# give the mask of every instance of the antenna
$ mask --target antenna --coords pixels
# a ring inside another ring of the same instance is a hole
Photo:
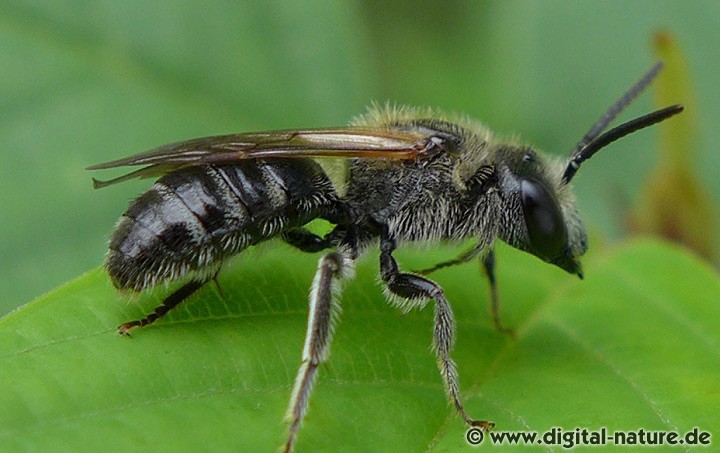
[[[637,118],[622,124],[601,135],[590,142],[577,152],[571,158],[563,175],[563,183],[567,184],[573,177],[582,163],[590,158],[601,149],[615,141],[632,133],[665,120],[683,111],[684,107],[681,105],[673,105]]]

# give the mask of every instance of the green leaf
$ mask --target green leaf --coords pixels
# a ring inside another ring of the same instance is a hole
[[[306,320],[306,295],[318,258],[282,248],[270,248],[261,257],[248,252],[232,262],[220,277],[220,291],[212,284],[153,326],[134,331],[131,339],[118,336],[114,327],[151,311],[165,293],[159,290],[128,302],[120,297],[99,268],[0,319],[0,443],[4,450],[218,450],[271,451],[283,443],[286,429],[283,418],[293,379],[299,365]],[[454,356],[458,363],[464,400],[470,416],[495,420],[497,430],[545,430],[554,426],[620,429],[688,430],[695,426],[708,430],[720,426],[720,277],[704,263],[680,249],[656,242],[636,241],[585,259],[586,281],[580,281],[519,252],[501,248],[498,261],[505,324],[516,327],[516,340],[493,331],[487,312],[487,287],[475,264],[444,270],[433,277],[445,287],[459,323]],[[376,282],[376,256],[367,257],[359,266],[357,278],[346,285],[330,362],[322,369],[298,443],[298,451],[331,450],[450,450],[465,446],[465,427],[447,402],[431,349],[432,308],[404,316],[386,304]],[[408,270],[450,257],[448,250],[397,254],[402,266]]]

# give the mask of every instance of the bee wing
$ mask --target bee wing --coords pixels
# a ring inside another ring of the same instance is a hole
[[[128,157],[91,166],[89,170],[105,169],[126,166],[145,166],[145,167],[109,181],[94,180],[96,188],[102,187],[135,178],[158,176],[183,167],[207,164],[228,164],[246,159],[283,158],[308,158],[325,157],[348,158],[378,158],[396,160],[414,160],[436,155],[441,149],[441,144],[430,131],[359,127],[278,131],[205,137],[166,145]]]

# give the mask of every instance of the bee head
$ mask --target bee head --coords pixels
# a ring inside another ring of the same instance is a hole
[[[578,258],[587,250],[587,237],[583,223],[575,207],[575,201],[569,186],[581,164],[607,145],[629,134],[667,119],[683,110],[681,105],[673,105],[629,121],[603,133],[612,120],[636,97],[646,88],[662,68],[662,62],[655,65],[606,111],[573,149],[566,163],[552,161],[527,148],[509,145],[500,148],[497,164],[501,211],[508,214],[501,216],[498,233],[500,239],[515,247],[528,252],[540,258],[582,278],[582,272]]]
[[[569,188],[562,180],[564,164],[549,159],[528,148],[509,146],[499,150],[498,180],[501,216],[498,226],[498,235],[500,239],[514,247],[532,254],[543,260],[582,278],[582,270],[578,259],[587,249],[587,236],[584,225],[575,206],[575,200]]]

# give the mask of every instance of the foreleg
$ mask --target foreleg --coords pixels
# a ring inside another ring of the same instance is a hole
[[[439,263],[429,268],[421,270],[415,272],[422,275],[427,275],[431,273],[444,268],[462,264],[466,263],[472,260],[477,257],[486,249],[486,245],[477,245],[472,248],[466,251],[454,259],[447,261]]]
[[[490,310],[494,326],[497,331],[511,335],[515,335],[513,329],[505,327],[502,325],[500,317],[499,295],[495,272],[495,258],[494,249],[490,249],[489,253],[483,257],[481,261],[484,270],[489,282],[490,296]]]
[[[503,333],[514,335],[514,331],[510,328],[504,327],[501,322],[500,315],[500,309],[499,294],[495,271],[495,258],[494,249],[490,248],[480,259],[483,270],[489,281],[490,305],[490,310],[493,323],[496,330]],[[443,268],[467,263],[480,255],[487,250],[487,247],[479,245],[463,253],[455,259],[439,263],[432,267],[418,271],[416,272],[422,275],[427,275],[438,270]]]

